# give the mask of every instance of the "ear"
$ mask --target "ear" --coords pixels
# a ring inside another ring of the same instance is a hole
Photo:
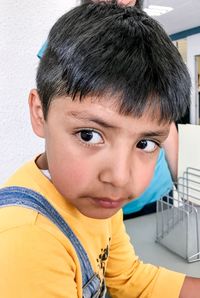
[[[44,138],[44,127],[45,121],[42,106],[40,98],[38,93],[36,89],[32,89],[30,92],[29,97],[29,106],[31,122],[33,130],[37,136]]]

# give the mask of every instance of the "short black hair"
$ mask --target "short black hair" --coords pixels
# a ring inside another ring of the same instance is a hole
[[[48,107],[54,98],[63,95],[82,100],[89,95],[102,97],[106,94],[118,98],[120,113],[140,117],[149,107],[153,116],[159,115],[159,120],[168,121],[175,121],[183,115],[189,104],[191,82],[186,66],[178,51],[161,26],[144,12],[133,7],[126,7],[111,3],[100,2],[84,4],[77,7],[63,15],[52,28],[48,37],[48,45],[40,62],[37,74],[37,87],[42,104],[45,118],[47,117]]]
[[[142,9],[143,7],[144,0],[136,0],[135,7],[138,7],[136,8]]]

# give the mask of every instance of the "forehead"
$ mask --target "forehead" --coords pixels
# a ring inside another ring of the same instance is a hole
[[[155,110],[154,111],[150,108],[147,108],[139,118],[130,114],[124,114],[120,112],[119,100],[113,97],[112,98],[100,97],[89,97],[85,98],[81,101],[78,99],[72,100],[71,98],[63,96],[55,99],[50,106],[48,117],[54,114],[55,120],[58,116],[64,119],[71,119],[79,121],[86,121],[95,122],[102,125],[106,127],[118,129],[126,129],[126,131],[134,132],[135,130],[139,131],[152,130],[150,131],[162,129],[167,131],[171,123],[168,121],[161,121]]]
[[[162,117],[161,106],[161,100],[156,96],[150,95],[148,99],[144,100],[136,99],[125,98],[123,93],[121,94],[115,91],[110,90],[106,90],[105,93],[99,95],[91,94],[84,96],[77,95],[73,100],[71,97],[66,95],[54,97],[49,106],[50,107],[55,104],[59,100],[65,99],[73,104],[74,102],[77,109],[81,109],[86,106],[93,109],[95,105],[101,106],[102,110],[110,109],[123,116],[131,116],[134,118],[139,118],[145,115],[146,117],[151,118],[152,121],[158,121],[159,123],[163,122],[164,123],[171,122],[171,120]]]

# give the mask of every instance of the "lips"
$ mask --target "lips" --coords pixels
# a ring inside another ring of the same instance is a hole
[[[107,198],[93,198],[93,200],[95,203],[97,205],[103,208],[110,209],[112,209],[121,208],[124,202],[124,200],[122,199],[118,199],[114,200]]]

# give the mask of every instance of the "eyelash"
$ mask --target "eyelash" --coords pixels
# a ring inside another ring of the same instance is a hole
[[[75,132],[75,135],[78,139],[81,144],[88,147],[93,147],[98,146],[104,143],[104,141],[101,133],[94,129],[90,128],[83,128]],[[157,141],[150,139],[141,139],[136,145],[136,147],[140,150],[144,151],[146,153],[154,153],[156,150],[157,149],[161,147],[161,144]],[[97,135],[98,135],[102,141],[101,142],[89,143],[91,141],[85,141],[82,139],[80,134],[84,132],[89,133],[93,133],[93,137],[95,133]],[[139,148],[138,145],[143,142],[151,142],[155,144],[155,148],[154,149],[149,151],[145,150],[147,148]]]
[[[153,153],[159,148],[161,148],[161,144],[157,141],[150,139],[143,139],[139,141],[136,146],[138,149],[144,151],[146,153]],[[154,149],[149,151],[145,150],[146,148],[145,149],[141,148],[138,147],[139,144],[143,142],[151,142],[155,144],[155,148]]]
[[[96,130],[89,128],[82,128],[84,129],[80,129],[80,130],[75,132],[75,135],[78,139],[82,145],[90,147],[98,146],[104,143],[103,138],[101,133]],[[83,140],[81,137],[81,133],[83,133],[84,132],[89,133],[93,133],[93,137],[94,137],[94,134],[98,135],[101,139],[103,141],[94,143],[89,143],[89,140],[88,142]]]

